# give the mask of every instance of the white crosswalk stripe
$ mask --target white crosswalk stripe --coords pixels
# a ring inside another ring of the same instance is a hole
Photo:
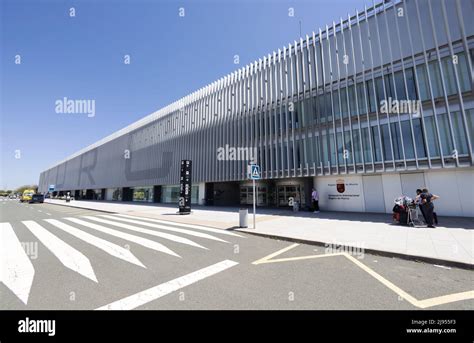
[[[166,233],[159,232],[152,230],[140,228],[130,225],[122,223],[112,221],[92,216],[82,216],[85,218],[105,224],[114,225],[114,226],[138,232],[147,234],[166,239],[180,243],[189,245],[193,246],[207,250],[208,249],[191,240],[174,235]]]
[[[56,257],[63,266],[97,283],[99,282],[93,268],[95,262],[100,266],[103,262],[91,260],[82,252],[67,243],[66,236],[59,238],[52,230],[56,228],[82,241],[91,245],[112,256],[142,268],[148,269],[131,251],[115,243],[85,231],[88,228],[163,253],[181,258],[182,257],[164,245],[154,240],[145,238],[135,234],[124,232],[128,230],[207,250],[209,249],[187,238],[181,237],[175,234],[183,234],[224,243],[230,243],[218,237],[217,234],[240,237],[242,236],[222,230],[199,226],[157,220],[150,218],[122,215],[109,215],[74,217],[69,217],[57,219],[43,218],[40,223],[33,220],[20,221],[38,240],[45,247]],[[28,255],[29,251],[18,238],[15,232],[17,224],[24,229],[21,224],[4,223],[0,223],[0,281],[19,299],[26,305],[29,300],[35,274],[39,275]],[[162,284],[160,288],[160,292],[152,294],[152,298],[158,296],[162,289],[169,290],[168,284]],[[161,230],[169,230],[174,234],[161,232]],[[178,277],[179,283],[170,288],[179,286],[182,280]],[[141,296],[137,293],[135,300],[139,301]]]
[[[88,222],[77,218],[71,217],[67,217],[66,220],[70,221],[83,226],[88,227],[101,232],[130,241],[148,248],[174,256],[179,257],[180,256],[165,246],[157,242],[144,238],[126,233],[113,229],[108,228],[104,226],[93,223]]]
[[[34,268],[29,258],[25,252],[20,242],[14,232],[12,226],[8,223],[0,223],[0,281],[4,283],[25,305],[27,304],[34,276],[35,273]]]
[[[225,260],[204,268],[167,282],[140,292],[96,309],[97,310],[132,310],[180,289],[219,273],[234,266],[238,265],[238,262],[229,260]]]
[[[224,235],[227,235],[242,238],[246,238],[242,236],[235,233],[231,232],[221,229],[212,228],[200,225],[188,224],[184,223],[180,223],[168,221],[153,218],[143,217],[139,217],[140,218],[139,219],[157,223],[159,223],[167,225],[173,225],[195,229],[203,231],[206,231]],[[121,214],[113,214],[113,216],[128,218],[136,219],[138,217],[129,215]]]
[[[41,242],[44,245],[57,257],[64,266],[96,282],[98,282],[89,260],[86,256],[51,233],[34,221],[28,220],[29,221],[21,221]]]
[[[226,241],[214,236],[200,232],[193,231],[185,229],[175,228],[168,226],[146,222],[142,220],[136,220],[142,217],[136,217],[133,219],[129,219],[121,217],[109,215],[101,215],[101,217],[117,220],[149,227],[177,232],[194,236],[222,242],[230,243]]]
[[[54,219],[45,219],[45,221],[76,237],[100,249],[113,256],[131,263],[135,264],[144,268],[146,268],[130,251],[124,248],[103,239],[95,236],[71,226],[67,224]]]

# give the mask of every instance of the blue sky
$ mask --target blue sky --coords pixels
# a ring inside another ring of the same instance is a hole
[[[142,0],[113,1],[109,0],[41,1],[1,0],[1,72],[0,76],[1,88],[1,159],[0,188],[11,188],[38,182],[40,172],[78,150],[241,67],[299,38],[300,24],[303,35],[360,9],[368,2],[361,0],[194,0],[190,1]],[[85,114],[59,114],[55,112],[55,101],[65,97],[72,99],[95,99],[96,113],[91,119]],[[130,65],[123,64],[124,55],[131,55]],[[234,55],[239,55],[240,65],[234,65]],[[15,64],[15,55],[21,55],[21,64]],[[184,8],[185,17],[179,17],[179,8]],[[71,7],[75,8],[75,17],[69,17]],[[288,15],[290,7],[294,9],[294,18]]]

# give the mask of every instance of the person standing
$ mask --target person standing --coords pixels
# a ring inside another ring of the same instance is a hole
[[[421,188],[416,190],[416,195],[415,202],[420,210],[421,213],[425,222],[426,224],[427,222],[427,220],[423,209],[421,196],[422,192]]]
[[[439,196],[432,194],[425,187],[420,195],[421,201],[421,206],[425,215],[426,221],[429,228],[434,228],[433,222],[434,220],[434,206],[433,201],[439,198]]]
[[[319,213],[319,196],[318,192],[314,187],[312,190],[312,194],[311,194],[313,209],[314,209],[314,213]]]

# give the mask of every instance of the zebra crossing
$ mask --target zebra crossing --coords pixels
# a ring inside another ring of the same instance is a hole
[[[1,266],[0,273],[0,279],[23,303],[27,303],[35,272],[32,264],[29,258],[25,252],[10,223],[0,223],[0,240],[1,244],[0,255]]]
[[[245,238],[237,233],[199,225],[179,223],[157,219],[120,214],[104,214],[95,216],[85,215],[74,217],[65,217],[56,219],[26,220],[13,223],[7,222],[0,223],[0,281],[22,302],[26,305],[37,274],[28,252],[16,231],[23,230],[29,233],[60,262],[63,267],[99,284],[100,275],[97,276],[93,266],[101,261],[91,261],[85,252],[74,247],[65,239],[55,234],[53,229],[58,229],[58,232],[65,233],[62,237],[72,237],[96,248],[102,253],[126,262],[135,268],[147,269],[147,266],[128,249],[117,244],[117,239],[135,244],[182,261],[181,248],[188,247],[197,251],[210,251],[205,242],[216,242],[220,244],[229,244],[231,239]],[[111,241],[103,237],[108,237]]]

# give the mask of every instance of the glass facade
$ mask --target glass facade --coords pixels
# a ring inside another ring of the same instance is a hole
[[[94,175],[95,186],[108,183],[111,176],[117,185],[143,179],[143,185],[175,185],[179,183],[179,172],[171,157],[163,163],[167,154],[193,160],[193,182],[246,181],[248,160],[221,160],[216,158],[217,149],[225,146],[255,148],[263,179],[286,178],[354,173],[391,172],[474,166],[473,126],[474,94],[473,90],[474,28],[467,15],[474,9],[470,1],[425,1],[403,0],[381,2],[333,25],[312,34],[252,63],[168,106],[95,146],[108,159],[94,158],[93,150],[84,152],[68,159],[68,174],[76,169],[79,181],[71,177],[74,187],[89,188],[87,177],[80,177],[81,161],[92,160],[89,171],[107,170],[110,163],[124,159],[114,146],[129,145],[132,157],[125,165],[125,170]],[[66,168],[62,163],[42,173],[39,187],[46,189]],[[177,202],[177,190],[170,186],[163,186],[162,202]],[[150,200],[150,195],[136,197]]]
[[[133,190],[133,196],[132,200],[138,202],[153,202],[153,187],[134,187]]]
[[[91,194],[92,196],[92,200],[104,200],[103,195],[102,189],[96,189],[92,190]]]
[[[121,201],[123,197],[123,192],[122,188],[108,188],[106,191],[106,200],[115,201]]]
[[[170,186],[162,186],[161,201],[163,203],[178,203],[180,189],[179,185],[174,185]],[[192,185],[191,190],[191,204],[199,204],[199,186],[197,185]]]

